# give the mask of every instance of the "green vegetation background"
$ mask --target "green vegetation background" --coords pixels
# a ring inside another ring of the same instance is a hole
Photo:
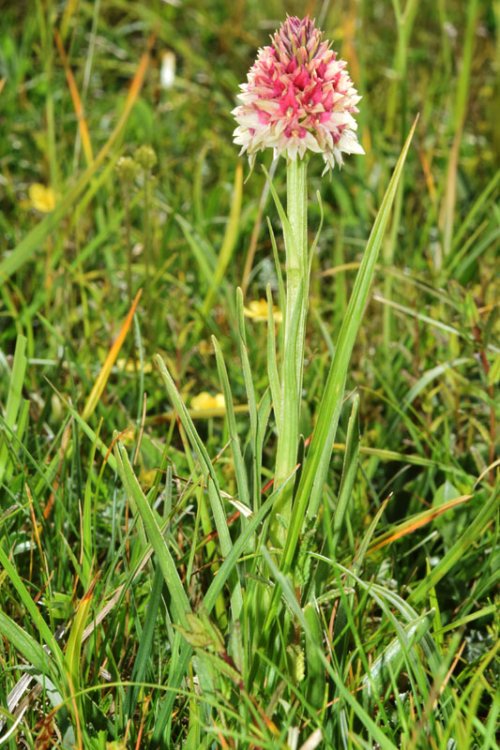
[[[119,476],[74,415],[81,414],[108,449],[120,432],[141,483],[169,524],[166,536],[192,606],[199,602],[213,575],[214,541],[201,532],[196,507],[197,466],[173,414],[151,356],[161,352],[188,406],[195,395],[222,391],[209,337],[216,334],[226,360],[243,440],[246,432],[246,394],[237,352],[235,287],[242,284],[247,302],[265,297],[266,284],[277,285],[266,215],[280,238],[280,227],[259,166],[245,184],[239,205],[239,159],[231,138],[236,93],[256,52],[287,13],[314,15],[348,65],[361,95],[359,130],[367,157],[354,157],[330,178],[321,178],[321,159],[311,161],[311,233],[321,218],[315,190],[323,196],[324,224],[313,268],[304,398],[304,436],[309,435],[355,272],[390,174],[415,115],[420,118],[352,364],[348,387],[360,395],[360,462],[335,558],[363,578],[412,602],[419,614],[430,611],[429,628],[443,662],[450,712],[430,717],[441,686],[419,650],[420,667],[401,665],[381,681],[373,720],[396,747],[494,748],[497,623],[494,598],[498,564],[495,480],[495,386],[499,376],[496,258],[499,233],[498,184],[498,4],[478,0],[298,2],[102,0],[60,3],[41,1],[0,4],[0,536],[2,548],[52,632],[72,619],[82,595],[92,586],[86,625],[122,585],[121,597],[86,641],[74,635],[72,662],[80,687],[104,686],[73,707],[51,714],[50,695],[34,696],[16,733],[27,748],[52,747],[79,716],[88,747],[149,747],[161,717],[169,663],[172,634],[168,598],[150,564],[137,573],[138,530]],[[303,646],[297,635],[297,659],[279,691],[261,663],[241,675],[244,690],[220,668],[211,713],[197,708],[192,671],[173,711],[167,747],[288,747],[296,725],[303,743],[319,723],[331,733],[325,747],[375,747],[372,732],[346,704],[336,714],[334,689],[324,713],[314,713],[289,685],[306,685],[294,671]],[[313,581],[322,623],[320,639],[354,697],[371,713],[362,680],[395,635],[388,614],[360,588],[353,604],[339,575],[314,563]],[[209,405],[208,410],[191,412],[228,493],[236,492],[223,408]],[[338,493],[349,411],[346,407],[319,525],[302,547],[313,553],[329,550],[328,526]],[[0,573],[0,610],[39,644],[44,634],[4,561]],[[21,674],[18,642],[0,619],[0,707]],[[266,390],[266,323],[247,318],[249,355],[258,395]],[[95,402],[90,395],[139,288],[143,292],[133,321]],[[340,602],[351,612],[340,656],[332,622]],[[56,208],[47,214],[33,196],[34,183],[53,189]],[[270,430],[264,460],[264,481],[270,480],[274,443]],[[213,619],[225,642],[233,635],[220,609]],[[175,62],[174,84],[164,87],[160,71]],[[283,196],[284,165],[279,163],[273,180]],[[133,678],[148,684],[136,691],[119,684]],[[149,167],[143,148],[146,144],[156,154]],[[467,498],[443,513],[444,503]]]

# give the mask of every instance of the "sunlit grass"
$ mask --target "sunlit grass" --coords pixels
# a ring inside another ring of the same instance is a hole
[[[412,2],[311,3],[309,8],[345,57],[363,98],[360,133],[367,156],[320,182],[321,164],[311,163],[310,197],[320,188],[322,205],[310,200],[310,242],[324,217],[312,267],[299,456],[308,456],[332,360],[342,355],[341,329],[367,241],[403,143],[418,112],[420,119],[395,198],[348,372],[332,457],[308,521],[296,528],[293,562],[285,566],[261,543],[268,535],[276,438],[269,385],[268,353],[274,336],[281,336],[279,313],[267,314],[282,303],[274,250],[282,258],[282,233],[264,175],[257,168],[250,181],[231,141],[234,96],[254,53],[294,4],[151,3],[111,0],[105,3],[34,3],[32,12],[4,8],[0,28],[1,175],[0,342],[0,732],[6,747],[75,747],[298,748],[321,734],[321,748],[495,748],[498,629],[494,595],[498,580],[495,387],[499,376],[494,250],[499,234],[492,111],[496,18],[490,3]],[[164,52],[176,55],[174,86],[161,88],[160,71]],[[310,470],[289,479],[307,508]],[[273,183],[283,201],[284,170],[271,168]],[[152,147],[158,162],[141,168],[143,146]],[[124,180],[122,156],[134,167]]]

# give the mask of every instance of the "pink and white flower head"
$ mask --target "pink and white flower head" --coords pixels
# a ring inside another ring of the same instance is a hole
[[[356,136],[357,124],[352,114],[359,112],[356,106],[360,99],[346,69],[346,62],[337,58],[329,43],[322,40],[322,33],[310,18],[288,17],[272,38],[272,45],[261,48],[256,61],[251,68],[238,96],[239,105],[232,111],[238,124],[233,135],[235,143],[242,146],[241,153],[247,153],[252,167],[257,152],[272,147],[276,154],[290,159],[303,158],[308,150],[321,154],[326,164],[325,171],[343,163],[342,154],[365,153]]]

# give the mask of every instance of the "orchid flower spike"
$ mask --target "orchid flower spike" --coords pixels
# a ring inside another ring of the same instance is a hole
[[[357,124],[353,116],[358,110],[356,106],[360,99],[346,69],[346,62],[337,58],[329,43],[321,40],[323,35],[310,18],[288,17],[271,39],[273,43],[260,49],[256,61],[251,68],[238,96],[239,105],[232,111],[238,124],[233,135],[235,143],[242,146],[240,154],[247,153],[252,167],[257,152],[272,147],[276,156],[281,155],[289,159],[303,158],[308,150],[322,154],[326,165],[325,171],[343,163],[342,154],[365,154],[357,139]]]

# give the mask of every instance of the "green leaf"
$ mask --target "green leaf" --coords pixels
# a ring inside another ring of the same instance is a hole
[[[23,401],[22,392],[27,364],[26,351],[27,338],[18,334],[14,356],[5,412],[5,423],[8,432],[15,430],[17,418]],[[10,440],[10,435],[8,441],[5,429],[5,427],[0,435],[0,484],[1,484],[9,463],[8,452],[8,447]],[[17,435],[18,439],[22,438],[17,429]]]
[[[92,584],[79,603],[69,633],[65,651],[65,663],[70,680],[70,689],[72,696],[80,688],[81,663],[81,653],[83,641],[83,634],[90,610],[92,602],[94,585]]]
[[[493,386],[497,385],[500,380],[500,354],[497,354],[494,359],[493,364],[492,364],[488,373],[488,385]]]
[[[266,289],[268,308],[267,337],[267,364],[269,384],[272,397],[272,401],[277,433],[279,436],[284,428],[283,425],[283,416],[281,412],[281,387],[277,364],[276,349],[275,327],[273,311],[273,300],[270,285],[268,285]]]
[[[216,338],[212,335],[212,341],[214,348],[219,378],[221,384],[225,402],[226,413],[233,457],[236,479],[238,489],[239,499],[245,506],[250,507],[250,500],[247,475],[238,434],[231,390],[226,367],[220,346]]]
[[[202,606],[208,617],[214,606],[218,597],[232,575],[240,557],[243,553],[255,533],[272,508],[276,500],[277,493],[273,492],[259,509],[249,520],[247,527],[242,531],[209,587],[203,599]],[[187,643],[183,642],[180,647],[179,656],[169,676],[169,691],[165,697],[161,713],[156,722],[153,740],[157,742],[161,741],[165,726],[170,717],[176,697],[175,691],[179,686],[187,670],[192,649]]]
[[[41,638],[49,649],[58,665],[62,666],[64,658],[60,648],[53,634],[30,595],[27,589],[5,551],[0,543],[0,565],[2,565],[22,604],[26,609]]]
[[[187,613],[191,612],[191,607],[178,573],[176,564],[171,554],[167,543],[164,538],[156,516],[150,506],[139,484],[129,460],[126,450],[121,444],[117,444],[115,451],[118,471],[128,494],[133,501],[142,520],[149,540],[155,552],[158,564],[162,572],[172,600],[173,618],[176,623],[187,626]]]
[[[309,602],[304,609],[304,617],[308,627],[308,631],[306,634],[306,685],[305,689],[307,699],[312,706],[317,709],[321,709],[324,703],[326,691],[325,678],[325,670],[321,654],[321,649],[323,642],[323,632],[321,626],[320,614],[316,602]]]
[[[295,554],[304,518],[308,507],[315,508],[319,507],[328,469],[340,414],[350,359],[367,301],[376,264],[405,161],[416,126],[416,120],[406,140],[375,221],[359,270],[339,336],[334,357],[329,372],[323,396],[318,411],[318,419],[307,455],[296,498],[283,554],[282,566],[284,570],[290,570]]]
[[[389,684],[397,678],[410,654],[415,647],[429,631],[432,625],[434,613],[432,609],[405,627],[402,634],[398,634],[371,666],[369,673],[364,676],[362,682],[363,697],[369,698],[375,693],[381,695]]]
[[[153,579],[146,609],[144,615],[144,626],[140,634],[138,651],[135,658],[131,677],[131,681],[135,683],[140,683],[145,679],[148,667],[152,658],[153,642],[153,637],[160,605],[164,579],[162,571],[160,567],[156,567]],[[139,685],[130,685],[127,691],[124,706],[124,712],[127,717],[131,719],[135,709],[139,692]]]
[[[334,514],[333,532],[331,545],[334,552],[339,540],[347,510],[352,499],[352,491],[358,467],[359,443],[359,426],[358,422],[359,402],[359,396],[356,394],[353,400],[350,419],[348,425],[344,461],[341,481],[336,508]]]
[[[448,572],[452,567],[460,562],[471,545],[477,544],[480,537],[491,520],[498,511],[498,501],[499,493],[497,488],[491,495],[459,538],[432,570],[418,585],[411,595],[411,601],[417,603],[425,599],[430,591]]]
[[[30,664],[41,673],[46,675],[54,680],[57,674],[56,668],[48,652],[30,635],[16,623],[6,614],[0,610],[0,632],[24,658]]]
[[[204,444],[200,437],[185,405],[163,360],[159,355],[155,355],[154,360],[159,370],[167,390],[168,395],[173,406],[177,412],[191,444],[198,457],[203,470],[209,477],[215,491],[214,495],[220,508],[215,508],[215,520],[221,544],[222,554],[226,555],[230,549],[232,544],[225,516],[223,503],[218,480],[215,470]]]
[[[277,279],[278,283],[278,298],[280,310],[284,313],[286,306],[285,284],[284,283],[278,249],[274,232],[270,219],[267,218],[268,231],[270,236]]]
[[[256,397],[252,374],[247,347],[245,323],[244,318],[244,304],[242,291],[238,286],[237,293],[237,313],[239,337],[238,340],[240,357],[248,405],[250,425],[250,429],[248,443],[250,446],[252,469],[253,485],[253,500],[252,506],[255,511],[260,505],[261,480],[262,450],[258,448],[258,434],[259,416],[257,406]]]
[[[213,281],[214,270],[216,263],[215,254],[212,247],[205,241],[196,235],[192,227],[186,219],[179,215],[174,216],[181,227],[185,238],[198,264],[201,273],[208,285]]]
[[[344,684],[342,677],[336,671],[327,657],[323,650],[322,643],[318,643],[312,630],[297,600],[296,594],[290,581],[278,568],[272,557],[266,548],[262,547],[261,551],[266,563],[282,592],[282,596],[290,610],[296,618],[304,632],[312,647],[315,647],[318,657],[322,662],[325,670],[334,683],[338,693],[369,732],[374,740],[379,743],[381,750],[396,750],[396,746],[385,735]]]

